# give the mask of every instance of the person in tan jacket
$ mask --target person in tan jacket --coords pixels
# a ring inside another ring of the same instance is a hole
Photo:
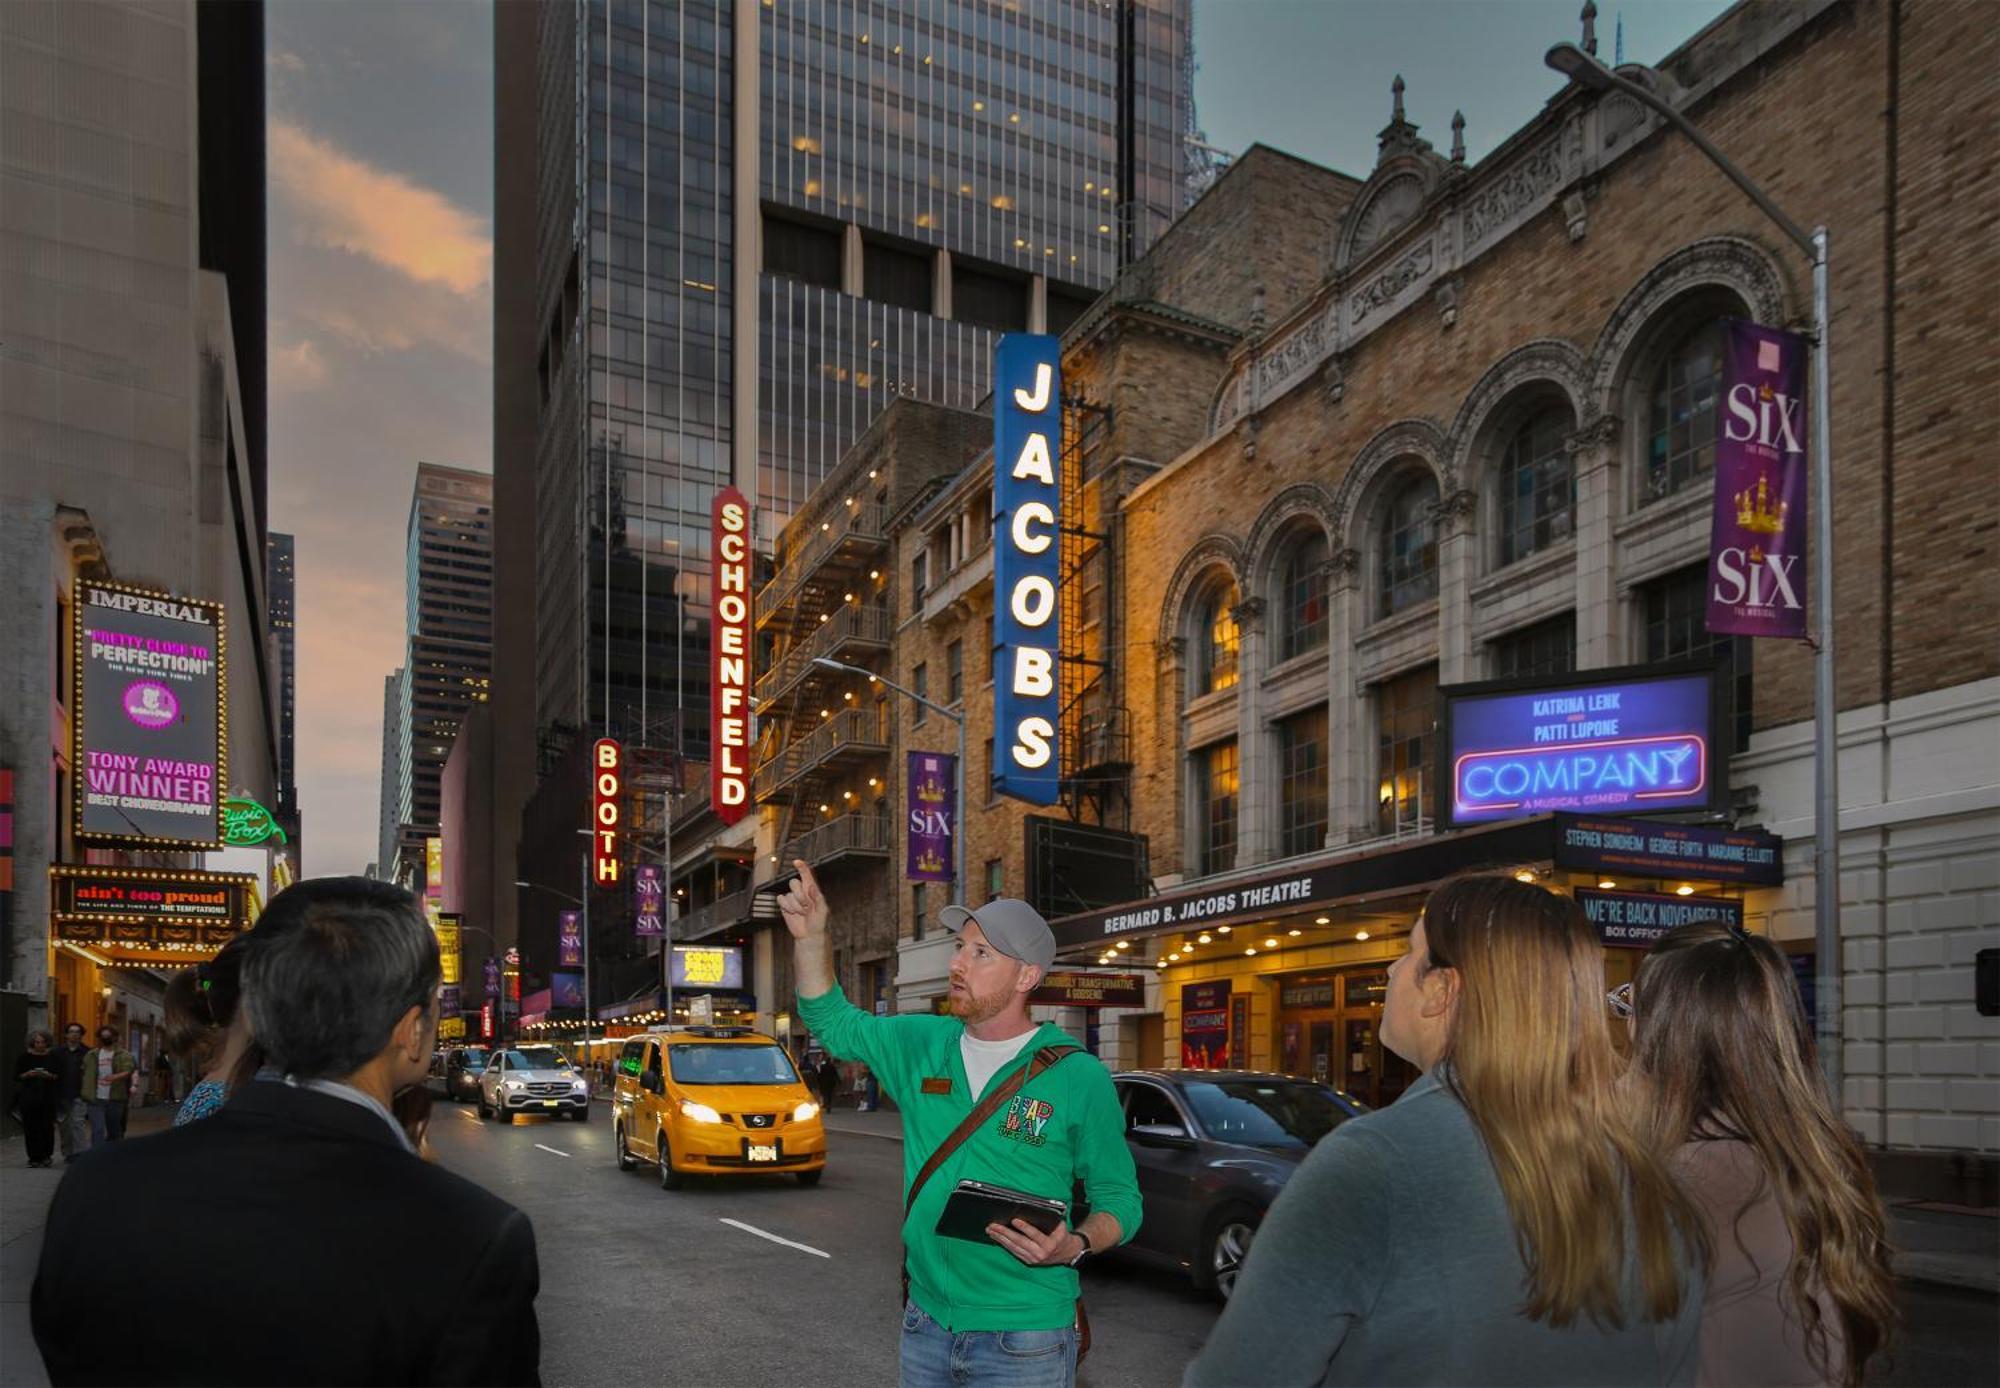
[[[93,1148],[122,1139],[125,1135],[131,1084],[138,1067],[137,1059],[131,1052],[117,1046],[117,1033],[110,1025],[103,1025],[97,1031],[97,1048],[84,1057],[82,1095],[86,1102]]]

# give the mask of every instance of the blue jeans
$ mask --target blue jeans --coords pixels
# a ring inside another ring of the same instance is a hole
[[[125,1135],[128,1112],[126,1100],[107,1101],[89,1100],[87,1106],[92,1148],[101,1147],[107,1142],[122,1140]]]
[[[902,1325],[900,1356],[900,1388],[1070,1388],[1075,1388],[1077,1333],[1073,1326],[1057,1330],[949,1332],[913,1303],[907,1303]]]

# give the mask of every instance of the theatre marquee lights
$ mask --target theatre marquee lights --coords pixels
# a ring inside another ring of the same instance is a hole
[[[622,832],[623,760],[621,743],[607,738],[595,742],[592,755],[593,831],[593,881],[601,886],[617,885],[621,878],[619,838]]]
[[[712,513],[712,551],[714,567],[714,602],[711,667],[713,696],[711,700],[711,801],[717,818],[725,825],[735,824],[745,813],[749,799],[751,722],[749,709],[751,632],[750,583],[751,572],[750,505],[734,486],[717,492]]]
[[[995,791],[1032,804],[1049,805],[1058,799],[1060,771],[1056,734],[1059,715],[1059,648],[1058,591],[1062,514],[1056,473],[1061,453],[1061,393],[1059,339],[1045,334],[1007,334],[999,340],[995,368],[994,572],[995,728],[999,755],[994,771]]]

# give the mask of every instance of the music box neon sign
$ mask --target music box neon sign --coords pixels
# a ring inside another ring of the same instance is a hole
[[[1696,674],[1489,694],[1446,694],[1446,751],[1450,759],[1453,823],[1466,824],[1552,811],[1651,811],[1705,807],[1711,795],[1710,730],[1713,702],[1710,675]]]
[[[1049,335],[1009,334],[1001,338],[995,361],[994,556],[995,731],[1000,754],[994,777],[996,792],[1042,806],[1058,799],[1060,770],[1056,744],[1059,703],[1057,684],[1060,497],[1056,472],[1061,449],[1060,340]]]

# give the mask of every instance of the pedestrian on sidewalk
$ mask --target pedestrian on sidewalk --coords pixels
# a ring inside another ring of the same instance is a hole
[[[55,1142],[55,1127],[60,1076],[52,1038],[47,1031],[38,1029],[27,1034],[25,1051],[17,1058],[12,1099],[24,1130],[27,1165],[31,1167],[51,1166]]]
[[[1678,1175],[1706,1221],[1711,1259],[1701,1325],[1698,1382],[1704,1385],[1861,1384],[1868,1360],[1884,1347],[1898,1319],[1885,1216],[1864,1151],[1829,1099],[1790,962],[1769,940],[1715,923],[1698,923],[1669,931],[1640,964],[1630,1002],[1643,1132],[1663,1153],[1676,1154]]]
[[[64,1029],[64,1040],[55,1053],[59,1077],[56,1120],[61,1149],[66,1164],[88,1148],[87,1110],[83,1094],[84,1066],[90,1053],[85,1043],[86,1028],[79,1022],[69,1022]]]
[[[153,1068],[156,1092],[161,1101],[172,1105],[176,1100],[173,1062],[164,1047],[157,1054]]]
[[[821,1109],[831,1111],[838,1093],[840,1082],[840,1070],[830,1054],[822,1054],[816,1073],[816,1081],[821,1097]]]
[[[123,1139],[126,1130],[132,1080],[139,1066],[134,1053],[117,1046],[117,1032],[109,1024],[98,1028],[96,1050],[86,1055],[83,1091],[86,1097],[92,1148]]]
[[[166,1045],[190,1070],[203,1076],[190,1090],[173,1119],[176,1127],[219,1113],[231,1093],[252,1079],[265,1058],[251,1035],[247,1011],[241,1005],[243,966],[255,938],[255,931],[236,934],[214,958],[179,972],[168,984],[164,1001]]]
[[[1389,979],[1379,1033],[1384,1045],[1425,1072],[1391,1107],[1344,1122],[1309,1152],[1265,1216],[1225,1311],[1185,1378],[1186,1385],[1401,1384],[1692,1384],[1701,1293],[1694,1247],[1700,1219],[1674,1183],[1665,1158],[1645,1148],[1617,1088],[1622,1067],[1610,1037],[1600,941],[1573,899],[1501,874],[1450,880],[1431,894]]]
[[[1140,1224],[1141,1200],[1117,1094],[1103,1065],[1057,1028],[1030,1021],[1027,1000],[1056,956],[1055,939],[1045,920],[1025,902],[999,897],[974,912],[947,906],[938,921],[959,936],[950,967],[952,1016],[876,1016],[849,1003],[834,979],[826,901],[807,863],[798,861],[796,880],[778,902],[795,947],[800,1013],[831,1054],[863,1061],[902,1110],[905,1166],[904,1244],[907,1276],[899,1359],[903,1388],[990,1384],[1026,1388],[1070,1388],[1088,1338],[1076,1269],[1084,1258],[1126,1241]],[[976,1208],[973,1192],[954,1190],[972,1175],[1015,1198],[1053,1202],[1048,1220],[972,1221],[953,1236],[937,1232],[942,1216]],[[1079,1181],[1092,1213],[1074,1228],[1065,1211]]]
[[[243,1003],[276,1077],[241,1086],[219,1115],[101,1152],[67,1173],[49,1210],[31,1302],[32,1326],[52,1383],[529,1384],[539,1383],[538,1268],[533,1228],[524,1214],[466,1179],[420,1159],[390,1109],[399,1091],[423,1082],[435,1042],[441,956],[415,898],[401,888],[368,878],[319,878],[292,885],[264,908],[243,973]],[[161,1277],[162,1257],[178,1270],[227,1270],[229,1291],[219,1300],[214,1276]],[[105,1256],[123,1248],[146,1256]]]

